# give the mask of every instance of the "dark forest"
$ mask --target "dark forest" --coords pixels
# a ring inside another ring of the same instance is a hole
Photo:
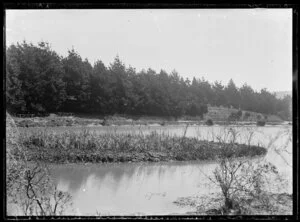
[[[179,117],[184,115],[193,116],[203,116],[207,111],[207,105],[229,107],[266,114],[273,114],[285,119],[289,118],[289,105],[292,97],[287,96],[279,100],[274,94],[265,89],[256,92],[246,83],[239,89],[231,79],[226,86],[217,81],[211,83],[203,78],[185,79],[174,70],[170,73],[162,70],[158,73],[151,69],[138,72],[131,66],[127,67],[117,56],[107,68],[101,60],[96,61],[93,65],[86,59],[82,59],[80,55],[73,49],[68,51],[68,57],[59,56],[47,42],[41,42],[36,45],[25,42],[10,45],[6,50],[6,103],[7,109],[11,114],[24,113],[40,113],[67,112],[111,115],[116,114]],[[101,51],[98,56],[101,57]]]

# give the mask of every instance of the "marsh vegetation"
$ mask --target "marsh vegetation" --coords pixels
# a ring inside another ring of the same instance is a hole
[[[224,143],[201,140],[195,138],[191,138],[184,136],[173,136],[166,134],[160,134],[155,131],[148,134],[144,134],[140,132],[136,134],[125,133],[121,134],[115,133],[98,134],[87,130],[76,132],[70,131],[66,131],[62,133],[56,133],[53,131],[46,130],[44,131],[29,133],[23,133],[21,136],[22,144],[28,153],[27,160],[38,161],[45,161],[51,163],[81,163],[94,162],[92,163],[107,162],[150,161],[161,161],[176,160],[180,161],[189,160],[214,160],[220,155],[225,152],[228,157],[252,157],[258,155],[263,155],[267,152],[265,148],[257,146],[242,144],[233,144],[229,145]]]
[[[11,193],[19,200],[14,202],[14,206],[29,206],[18,213],[22,215],[52,215],[65,214],[93,215],[126,214],[171,214],[175,213],[202,214],[256,214],[263,209],[265,214],[276,214],[276,210],[288,214],[291,209],[291,201],[290,191],[282,190],[276,193],[265,184],[266,180],[281,187],[284,180],[292,183],[288,178],[281,179],[281,165],[278,170],[277,165],[266,160],[269,152],[284,155],[288,150],[284,151],[283,147],[290,147],[289,143],[279,143],[277,148],[273,146],[276,141],[291,134],[280,130],[276,138],[269,138],[265,135],[273,135],[279,127],[270,127],[258,128],[254,126],[196,126],[178,125],[176,126],[148,126],[140,127],[134,126],[114,127],[110,130],[94,127],[90,127],[86,130],[79,128],[62,127],[61,131],[57,129],[35,128],[14,129],[18,130],[18,139],[14,140],[23,152],[11,151],[10,155],[14,158],[8,169],[12,178],[19,178],[10,181],[29,181],[37,184],[33,186],[36,196],[31,195],[27,196],[25,183],[19,188],[15,188],[18,183],[12,182]],[[134,201],[140,205],[132,204],[132,209],[126,202],[135,195]],[[82,199],[86,192],[92,198],[90,204]],[[204,199],[211,200],[210,204],[203,204]],[[42,177],[46,178],[43,183],[38,179]],[[55,200],[59,200],[55,211]],[[204,197],[208,193],[212,193],[210,197]],[[283,204],[275,204],[277,199]],[[284,130],[291,127],[285,125]],[[146,184],[153,184],[151,188]],[[40,198],[45,195],[49,198]]]

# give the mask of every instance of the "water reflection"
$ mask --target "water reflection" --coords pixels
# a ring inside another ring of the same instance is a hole
[[[196,162],[182,163],[177,163],[135,164],[113,164],[80,166],[79,165],[69,166],[60,165],[52,166],[51,170],[59,188],[63,190],[68,191],[72,194],[74,202],[74,207],[79,209],[81,214],[95,214],[96,210],[103,213],[107,212],[120,214],[127,214],[141,212],[152,214],[162,214],[169,213],[184,212],[188,209],[179,208],[172,203],[179,196],[192,195],[198,193],[203,193],[198,188],[205,183],[205,179],[199,168],[209,174],[214,168],[215,163],[200,163]]]

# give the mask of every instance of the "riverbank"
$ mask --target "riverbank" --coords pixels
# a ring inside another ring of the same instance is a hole
[[[264,192],[262,200],[258,199],[249,197],[244,199],[240,201],[239,209],[234,210],[225,214],[232,215],[292,215],[293,207],[293,195],[286,193],[276,193]],[[189,206],[195,209],[194,211],[186,213],[189,215],[222,215],[226,213],[223,212],[222,205],[224,200],[221,196],[213,194],[211,195],[182,197],[177,199],[174,203],[175,204],[182,207]]]
[[[191,117],[186,117],[179,119],[172,118],[154,117],[135,117],[109,116],[101,116],[97,117],[93,116],[57,116],[53,114],[47,117],[36,117],[26,118],[14,117],[15,124],[19,127],[49,127],[72,126],[110,126],[114,125],[118,126],[127,125],[158,125],[162,126],[169,125],[184,125],[188,124],[193,125],[206,125],[206,120],[202,120],[201,118]],[[255,125],[258,123],[255,121],[237,121],[217,120],[213,120],[213,124],[220,125]],[[274,125],[289,124],[288,122],[278,121],[266,121],[266,125]]]
[[[163,134],[159,134],[155,132],[146,135],[142,134],[119,134],[109,133],[100,135],[87,131],[82,131],[78,133],[71,131],[67,131],[63,133],[59,134],[52,131],[42,131],[33,133],[28,132],[21,135],[20,140],[26,152],[28,160],[35,161],[43,161],[51,163],[85,163],[126,162],[141,162],[148,161],[152,162],[176,160],[178,161],[195,160],[214,160],[221,156],[232,157],[252,157],[258,155],[264,155],[267,151],[265,148],[257,146],[250,146],[243,144],[229,144],[205,141],[192,138],[173,136]]]

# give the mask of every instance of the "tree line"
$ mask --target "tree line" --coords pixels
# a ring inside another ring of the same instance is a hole
[[[41,42],[36,45],[23,41],[22,43],[12,44],[6,50],[6,98],[7,110],[12,113],[30,113],[73,112],[96,113],[106,115],[118,114],[180,117],[184,115],[201,116],[206,113],[208,105],[230,107],[267,114],[279,115],[285,119],[289,117],[289,104],[291,100],[290,96],[279,99],[265,89],[254,91],[249,85],[245,84],[239,89],[231,79],[226,86],[217,81],[211,83],[203,78],[184,79],[174,69],[170,74],[163,70],[157,72],[150,68],[139,72],[131,66],[126,67],[117,55],[114,61],[107,67],[100,59],[92,65],[87,59],[83,59],[74,49],[68,51],[68,55],[64,58],[56,53],[47,42]]]

